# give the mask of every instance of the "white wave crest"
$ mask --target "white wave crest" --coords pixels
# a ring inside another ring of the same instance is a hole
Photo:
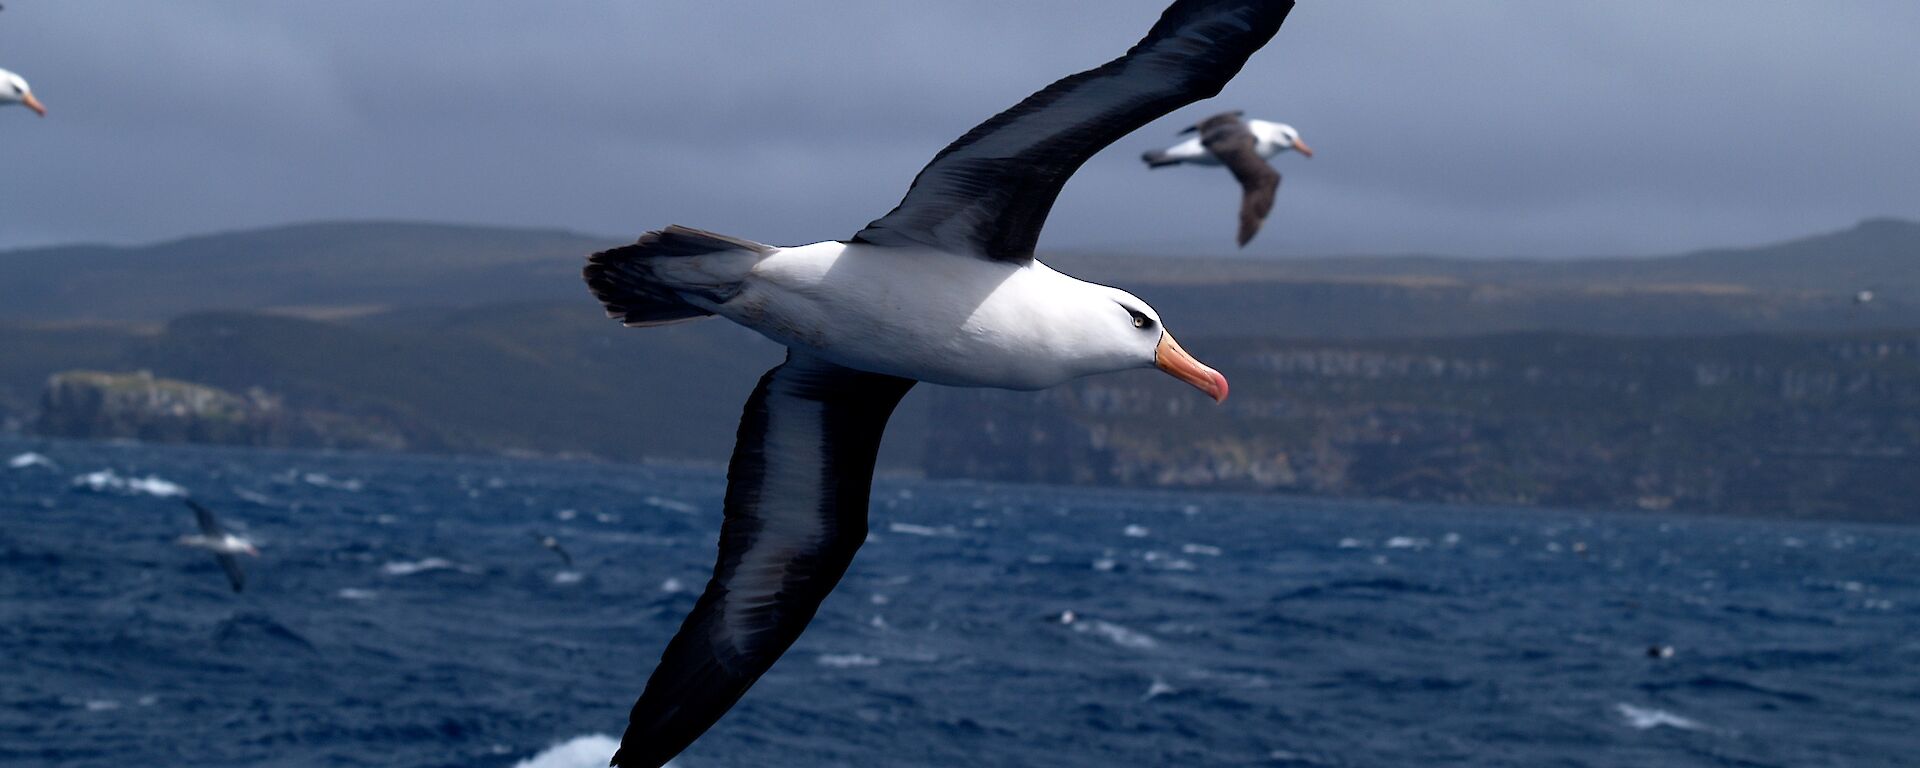
[[[1136,650],[1150,650],[1156,648],[1158,644],[1156,640],[1145,634],[1119,625],[1099,620],[1087,622],[1074,622],[1071,626],[1078,632],[1089,633],[1102,637],[1121,647]]]
[[[514,768],[604,768],[620,744],[613,737],[603,734],[591,734],[573,738],[555,745],[515,764]]]
[[[142,478],[121,477],[110,468],[74,477],[72,483],[77,488],[97,493],[115,493],[129,495],[148,495],[163,498],[188,496],[185,488],[170,481],[152,475]]]
[[[447,570],[457,570],[463,572],[470,572],[468,568],[457,565],[445,559],[436,557],[431,557],[416,561],[398,561],[386,563],[382,567],[382,572],[391,576],[406,576],[424,572]]]
[[[669,511],[685,514],[696,514],[701,510],[698,506],[684,501],[658,496],[649,496],[642,500],[650,506]]]
[[[817,663],[828,668],[842,669],[879,666],[882,662],[880,658],[854,653],[856,654],[822,654],[817,659]]]
[[[958,535],[958,531],[950,526],[935,527],[908,523],[889,523],[888,530],[893,533],[926,537],[952,537]]]
[[[323,473],[310,472],[302,475],[301,480],[307,484],[317,487],[350,492],[361,492],[364,488],[363,481],[351,478],[335,478]]]
[[[57,466],[49,457],[33,452],[25,452],[12,457],[8,462],[9,468],[18,470],[35,467],[56,468]]]
[[[1705,726],[1694,720],[1659,709],[1637,707],[1623,702],[1616,704],[1616,709],[1632,728],[1646,730],[1664,726],[1684,730],[1704,730]]]

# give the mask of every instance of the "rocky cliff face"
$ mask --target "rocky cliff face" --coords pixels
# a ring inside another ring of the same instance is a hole
[[[198,384],[155,377],[150,372],[116,373],[69,371],[49,377],[33,431],[48,436],[88,439],[125,438],[164,443],[184,442],[251,446],[353,448],[400,450],[416,446],[405,431],[380,419],[288,407],[281,399],[256,388],[240,394]]]
[[[1840,516],[1871,519],[1920,519],[1920,453],[1920,337],[1628,339],[1537,334],[1418,342],[1227,341],[1192,345],[1234,379],[1234,398],[1221,408],[1155,373],[1093,378],[1041,394],[941,389],[932,410],[943,417],[928,448],[929,475],[1024,481],[1222,488],[1416,500],[1707,511],[1776,516]]]

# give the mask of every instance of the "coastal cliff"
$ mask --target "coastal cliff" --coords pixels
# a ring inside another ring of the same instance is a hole
[[[117,373],[69,370],[48,378],[33,431],[46,436],[89,439],[129,439],[165,443],[181,442],[270,447],[358,448],[396,450],[417,447],[418,441],[396,426],[369,415],[349,415],[317,410],[289,408],[282,399],[257,388],[239,394],[201,384],[156,377],[150,372]]]
[[[1154,487],[1190,487],[1431,501],[1712,512],[1770,516],[1912,519],[1920,484],[1920,336],[1905,334],[1841,338],[1756,336],[1685,339],[1623,339],[1551,333],[1440,340],[1330,342],[1248,340],[1195,343],[1196,352],[1234,374],[1234,397],[1221,408],[1154,373],[1090,379],[1038,394],[940,388],[932,407],[942,439],[928,444],[928,474],[937,477]]]

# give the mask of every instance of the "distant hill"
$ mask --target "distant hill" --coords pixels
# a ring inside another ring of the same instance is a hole
[[[611,241],[562,231],[408,223],[317,223],[197,237],[138,247],[81,245],[0,252],[0,320],[35,323],[85,321],[163,322],[184,313],[214,310],[290,309],[321,314],[368,312],[391,308],[446,307],[583,297],[578,270],[585,254],[607,247]]]
[[[1235,332],[1248,327],[1293,337],[1441,335],[1550,330],[1635,334],[1712,333],[1757,330],[1834,330],[1920,326],[1920,223],[1878,218],[1846,230],[1772,245],[1706,251],[1660,258],[1557,260],[1494,260],[1424,257],[1361,257],[1266,260],[1066,253],[1045,255],[1051,265],[1088,279],[1128,286],[1154,303],[1188,335]],[[430,224],[369,222],[308,224],[197,237],[146,246],[72,246],[0,252],[0,322],[39,324],[85,321],[157,324],[183,314],[211,310],[268,310],[319,318],[353,317],[385,311],[547,301],[587,301],[577,273],[585,255],[623,240],[561,231]],[[1850,299],[1861,288],[1876,291],[1877,302],[1857,308]]]
[[[1656,258],[1555,261],[1387,258],[1261,260],[1055,254],[1048,263],[1086,278],[1125,286],[1155,304],[1182,341],[1233,379],[1236,397],[1220,410],[1153,372],[1094,378],[1036,396],[917,387],[897,412],[881,456],[884,469],[987,479],[1213,487],[1301,493],[1910,520],[1920,425],[1914,421],[1920,366],[1920,223],[1878,219],[1841,232],[1772,245]],[[383,445],[413,450],[714,462],[727,458],[741,405],[761,373],[780,359],[778,346],[722,320],[635,331],[606,320],[579,282],[583,256],[613,241],[569,232],[399,223],[325,223],[216,235],[139,247],[80,246],[0,252],[0,428],[76,436],[212,435],[235,444]],[[148,390],[212,402],[250,402],[231,429],[134,414]],[[88,406],[96,389],[71,382],[136,382],[138,392]],[[122,375],[68,377],[49,388],[49,377],[72,370]],[[1852,301],[1861,288],[1877,293],[1869,305]]]
[[[1211,258],[1183,260],[1179,271],[1166,270],[1165,258],[1135,256],[1114,258],[1076,252],[1049,257],[1049,263],[1085,270],[1106,268],[1130,280],[1197,284],[1245,281],[1340,281],[1433,286],[1471,284],[1539,288],[1569,288],[1614,293],[1633,291],[1670,293],[1811,293],[1849,295],[1867,288],[1894,299],[1920,295],[1920,222],[1889,218],[1868,219],[1848,229],[1771,244],[1711,249],[1670,256],[1561,259],[1487,259],[1429,256],[1364,256],[1264,259]]]
[[[1920,331],[1814,335],[1768,334],[1652,338],[1539,333],[1416,339],[1292,340],[1267,337],[1193,337],[1187,346],[1231,375],[1236,393],[1222,408],[1153,370],[1091,378],[1035,394],[916,386],[888,430],[882,468],[951,478],[1262,491],[1367,497],[1920,522],[1910,498],[1920,491]],[[727,457],[742,404],[760,373],[780,358],[778,347],[726,322],[707,322],[638,331],[620,328],[575,302],[416,312],[343,322],[243,313],[189,314],[155,333],[68,329],[0,329],[10,354],[0,356],[0,421],[58,436],[206,440],[244,445],[373,446],[425,451],[718,463]],[[258,404],[237,418],[181,420],[164,399],[137,393],[108,408],[72,384],[98,375],[48,375],[78,368],[130,374],[111,381],[159,381],[181,391],[209,388]],[[143,415],[126,403],[148,403],[161,411]]]

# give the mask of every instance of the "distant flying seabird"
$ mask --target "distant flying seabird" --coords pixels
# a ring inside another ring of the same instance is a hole
[[[573,569],[574,561],[569,554],[560,544],[555,536],[536,534],[535,537],[543,547],[554,552],[563,562],[567,569]]]
[[[0,68],[0,106],[15,104],[21,104],[43,117],[48,111],[32,92],[26,80],[12,72]]]
[[[1057,82],[964,134],[922,169],[899,206],[848,240],[780,248],[679,226],[645,234],[636,244],[592,255],[583,276],[610,316],[630,326],[652,326],[719,314],[789,347],[785,362],[764,375],[745,406],[729,468],[719,557],[709,584],[670,643],[634,707],[614,765],[657,768],[679,753],[721,717],[800,635],[866,538],[870,487],[877,449],[892,409],[916,382],[1032,390],[1099,373],[1155,366],[1221,401],[1229,394],[1225,377],[1191,357],[1163,328],[1158,313],[1130,293],[1060,274],[1034,258],[1035,244],[1051,207],[1069,177],[1093,154],[1155,118],[1217,93],[1280,28],[1293,0],[1180,0],[1167,9],[1143,40],[1119,59]]]
[[[257,557],[260,553],[251,542],[224,529],[211,511],[191,499],[183,497],[183,501],[194,512],[201,534],[182,536],[178,539],[179,545],[208,550],[213,553],[225,572],[233,591],[238,593],[244,590],[245,577],[235,555],[244,554]]]
[[[1302,141],[1297,131],[1289,125],[1261,120],[1245,120],[1241,111],[1217,114],[1181,132],[1198,134],[1167,149],[1148,152],[1142,157],[1150,169],[1185,164],[1227,167],[1243,188],[1237,242],[1242,248],[1256,235],[1273,206],[1281,175],[1267,160],[1285,151],[1294,150],[1311,159],[1314,151]]]

